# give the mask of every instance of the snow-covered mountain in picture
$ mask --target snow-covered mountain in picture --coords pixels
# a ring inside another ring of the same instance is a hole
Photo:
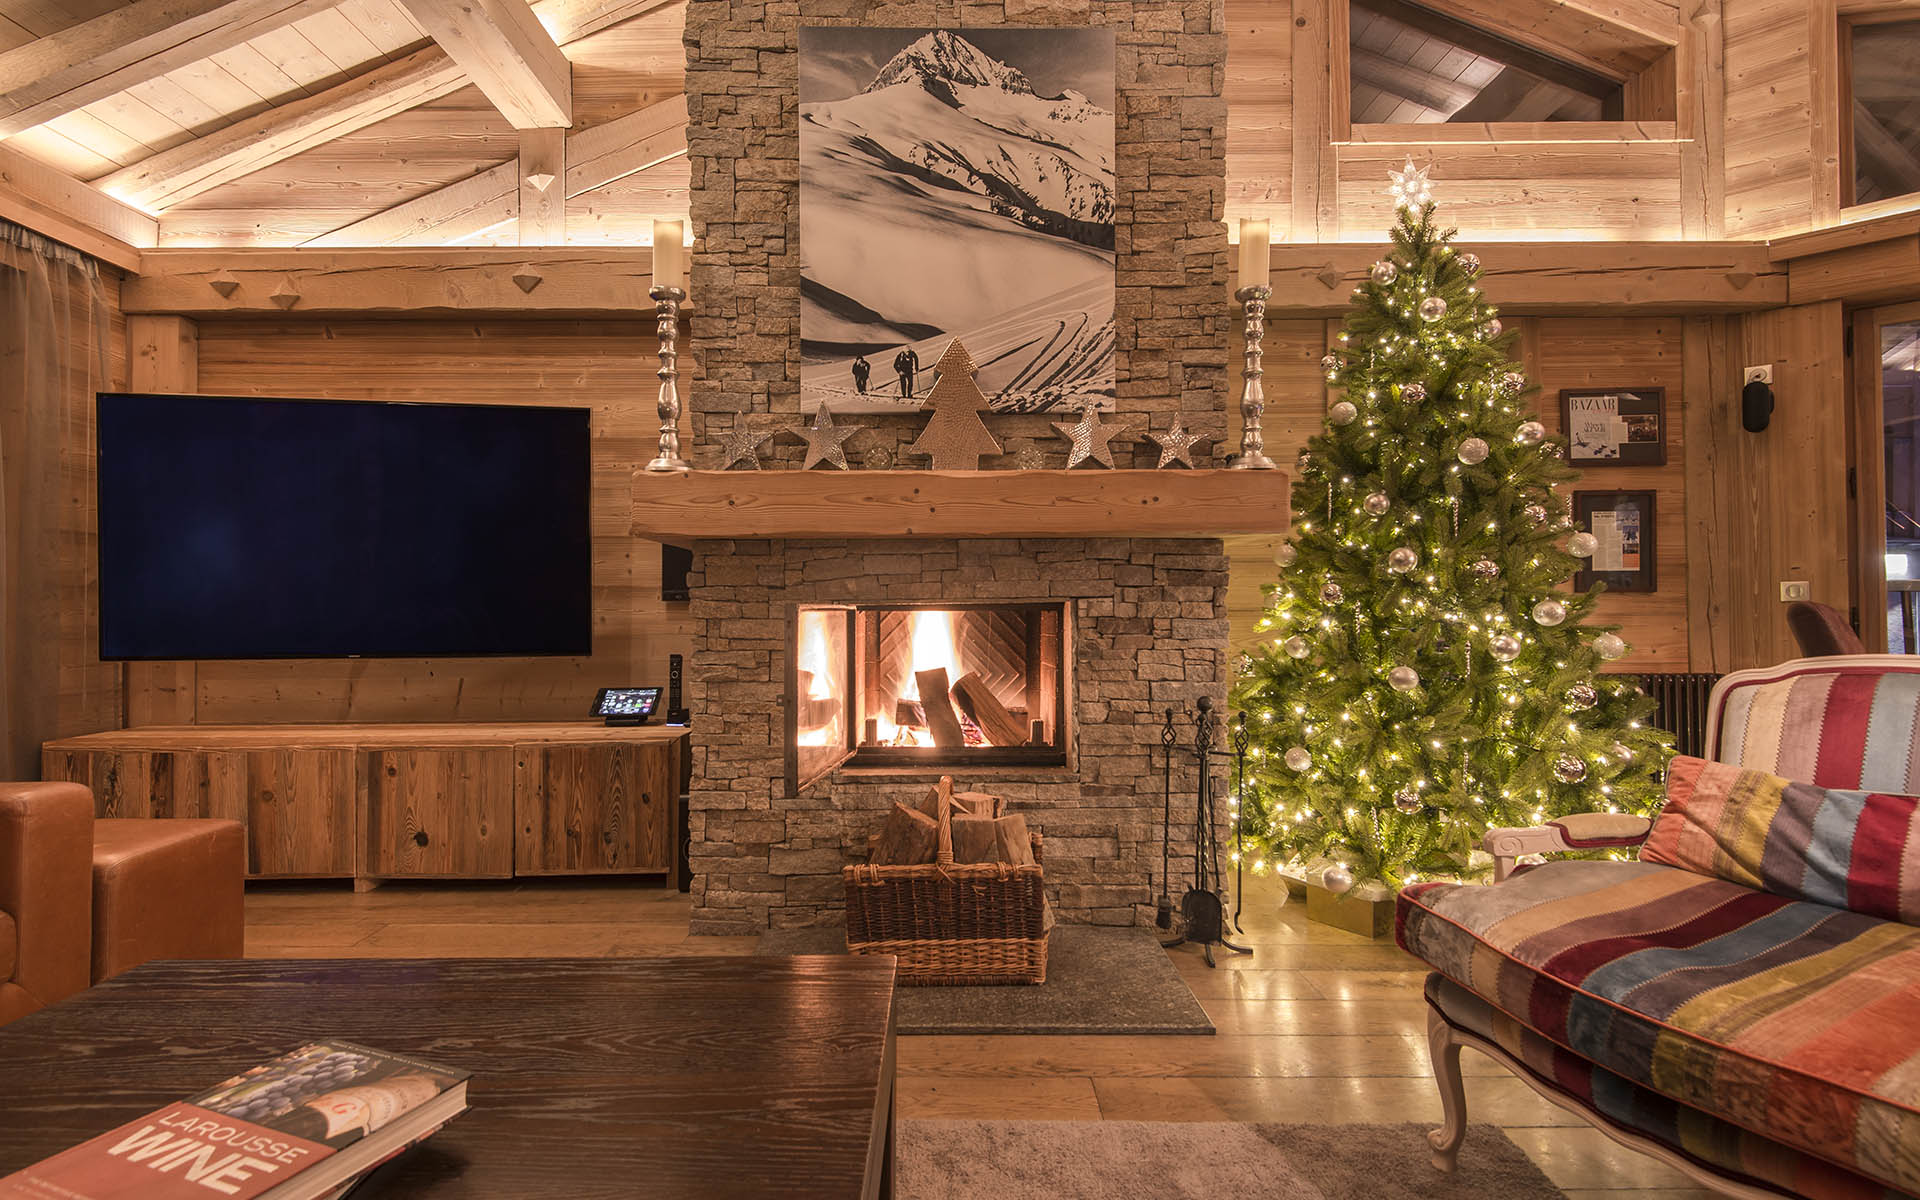
[[[800,224],[803,411],[826,401],[837,413],[919,409],[933,383],[933,366],[953,337],[961,338],[979,369],[976,379],[996,411],[1028,412],[1111,404],[1114,391],[1114,187],[1113,40],[1111,30],[1085,28],[941,30],[832,27],[802,29],[800,41]]]

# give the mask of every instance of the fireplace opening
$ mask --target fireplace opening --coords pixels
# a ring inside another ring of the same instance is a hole
[[[791,614],[787,717],[789,780],[797,790],[838,766],[944,769],[972,766],[1065,766],[1069,691],[1067,611],[1063,602],[989,604],[796,606]]]

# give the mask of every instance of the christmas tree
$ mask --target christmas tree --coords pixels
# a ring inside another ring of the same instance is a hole
[[[954,339],[937,362],[938,378],[926,401],[934,413],[908,453],[932,458],[933,470],[977,470],[981,456],[1001,453],[1002,448],[978,415],[989,408],[989,401],[974,381],[975,365],[960,340]]]
[[[1373,265],[1340,340],[1321,365],[1339,394],[1300,458],[1293,494],[1294,530],[1275,557],[1283,569],[1261,624],[1263,642],[1243,664],[1235,700],[1248,715],[1256,771],[1242,803],[1242,825],[1277,860],[1334,861],[1319,881],[1338,891],[1369,878],[1395,887],[1417,876],[1462,874],[1488,827],[1532,824],[1575,811],[1648,811],[1661,794],[1655,778],[1670,752],[1667,736],[1645,724],[1653,705],[1632,677],[1599,673],[1628,650],[1613,628],[1586,623],[1600,585],[1581,595],[1561,589],[1596,546],[1591,533],[1572,533],[1568,502],[1551,489],[1576,477],[1525,401],[1533,389],[1510,363],[1500,321],[1480,294],[1480,261],[1451,247],[1453,231],[1437,229],[1425,171],[1410,164],[1392,175],[1399,215],[1391,253]]]

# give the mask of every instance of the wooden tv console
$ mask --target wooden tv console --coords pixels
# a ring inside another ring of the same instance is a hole
[[[350,877],[366,887],[383,878],[458,878],[675,872],[679,836],[678,797],[687,729],[661,726],[613,727],[584,723],[479,723],[204,726],[147,726],[61,739],[43,745],[43,777],[85,783],[94,791],[97,815],[111,817],[224,817],[246,823],[252,877]]]

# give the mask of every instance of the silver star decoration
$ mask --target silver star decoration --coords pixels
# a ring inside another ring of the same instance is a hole
[[[1148,437],[1158,444],[1161,450],[1157,468],[1167,468],[1176,461],[1185,467],[1192,468],[1192,447],[1197,444],[1211,441],[1210,436],[1191,433],[1186,430],[1180,417],[1177,414],[1171,427],[1166,433],[1148,433]]]
[[[736,464],[744,463],[747,469],[760,469],[758,448],[774,436],[774,430],[756,431],[744,418],[737,421],[725,440],[723,447],[723,470],[733,468]]]
[[[828,405],[822,403],[817,409],[811,425],[790,431],[806,440],[808,447],[802,470],[812,469],[824,461],[835,469],[848,470],[843,444],[859,431],[859,427],[839,427],[834,425]]]
[[[1431,165],[1418,168],[1409,157],[1401,171],[1388,171],[1391,184],[1386,192],[1400,209],[1417,209],[1429,202],[1432,197],[1430,178]]]
[[[1114,467],[1110,442],[1114,437],[1126,432],[1126,424],[1105,425],[1100,422],[1098,412],[1091,404],[1082,410],[1080,421],[1076,423],[1052,422],[1059,435],[1068,439],[1072,444],[1067,466],[1071,469],[1090,459],[1108,468]]]

